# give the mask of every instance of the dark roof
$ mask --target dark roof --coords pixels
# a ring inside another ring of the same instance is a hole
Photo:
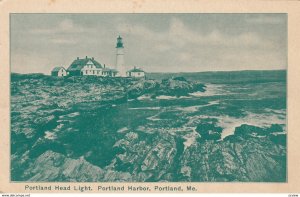
[[[56,67],[52,69],[52,72],[59,72],[59,71],[61,68],[66,69],[63,67]]]
[[[126,72],[145,72],[143,70],[135,67],[135,68],[132,69]]]
[[[85,58],[83,59],[75,59],[72,63],[67,70],[69,71],[73,71],[80,70],[88,63],[86,62],[92,61],[93,63],[96,67],[97,68],[103,68],[103,66],[98,62],[92,58]]]
[[[102,71],[111,72],[119,72],[117,70],[108,68],[103,68]]]

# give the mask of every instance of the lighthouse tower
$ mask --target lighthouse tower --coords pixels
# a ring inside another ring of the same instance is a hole
[[[124,77],[126,77],[126,71],[124,63],[124,48],[122,39],[120,36],[117,38],[116,51],[116,65],[115,69],[119,72],[119,76]]]

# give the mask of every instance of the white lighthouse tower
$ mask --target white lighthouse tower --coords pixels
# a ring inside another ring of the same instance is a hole
[[[120,36],[117,38],[116,51],[116,67],[115,69],[119,72],[119,76],[124,77],[126,77],[126,71],[124,61],[124,48],[122,39]]]

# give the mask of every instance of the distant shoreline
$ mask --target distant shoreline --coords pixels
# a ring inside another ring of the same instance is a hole
[[[224,71],[226,70],[220,71],[198,71],[194,72],[190,71],[184,72],[145,72],[148,74],[196,74],[213,73],[231,73],[248,72],[264,72],[281,71],[287,71],[287,69],[273,69],[271,70],[236,70]],[[12,72],[9,74],[18,74],[25,75],[36,74],[49,75],[49,76],[52,74],[48,73],[38,73],[40,72],[34,73],[24,73]]]

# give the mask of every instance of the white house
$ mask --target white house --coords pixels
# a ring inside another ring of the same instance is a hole
[[[57,76],[60,77],[67,76],[67,72],[64,67],[56,67],[51,71],[51,75],[53,76]]]
[[[72,63],[67,70],[70,76],[79,76],[86,75],[105,76],[114,77],[116,76],[118,72],[114,69],[106,68],[105,65],[106,64],[102,65],[93,58],[94,57],[90,58],[86,56],[85,58],[81,59],[80,60],[78,56]]]
[[[126,75],[127,73],[127,77],[139,78],[144,77],[145,77],[145,73],[142,69],[134,67],[134,68],[128,71],[127,71]]]

